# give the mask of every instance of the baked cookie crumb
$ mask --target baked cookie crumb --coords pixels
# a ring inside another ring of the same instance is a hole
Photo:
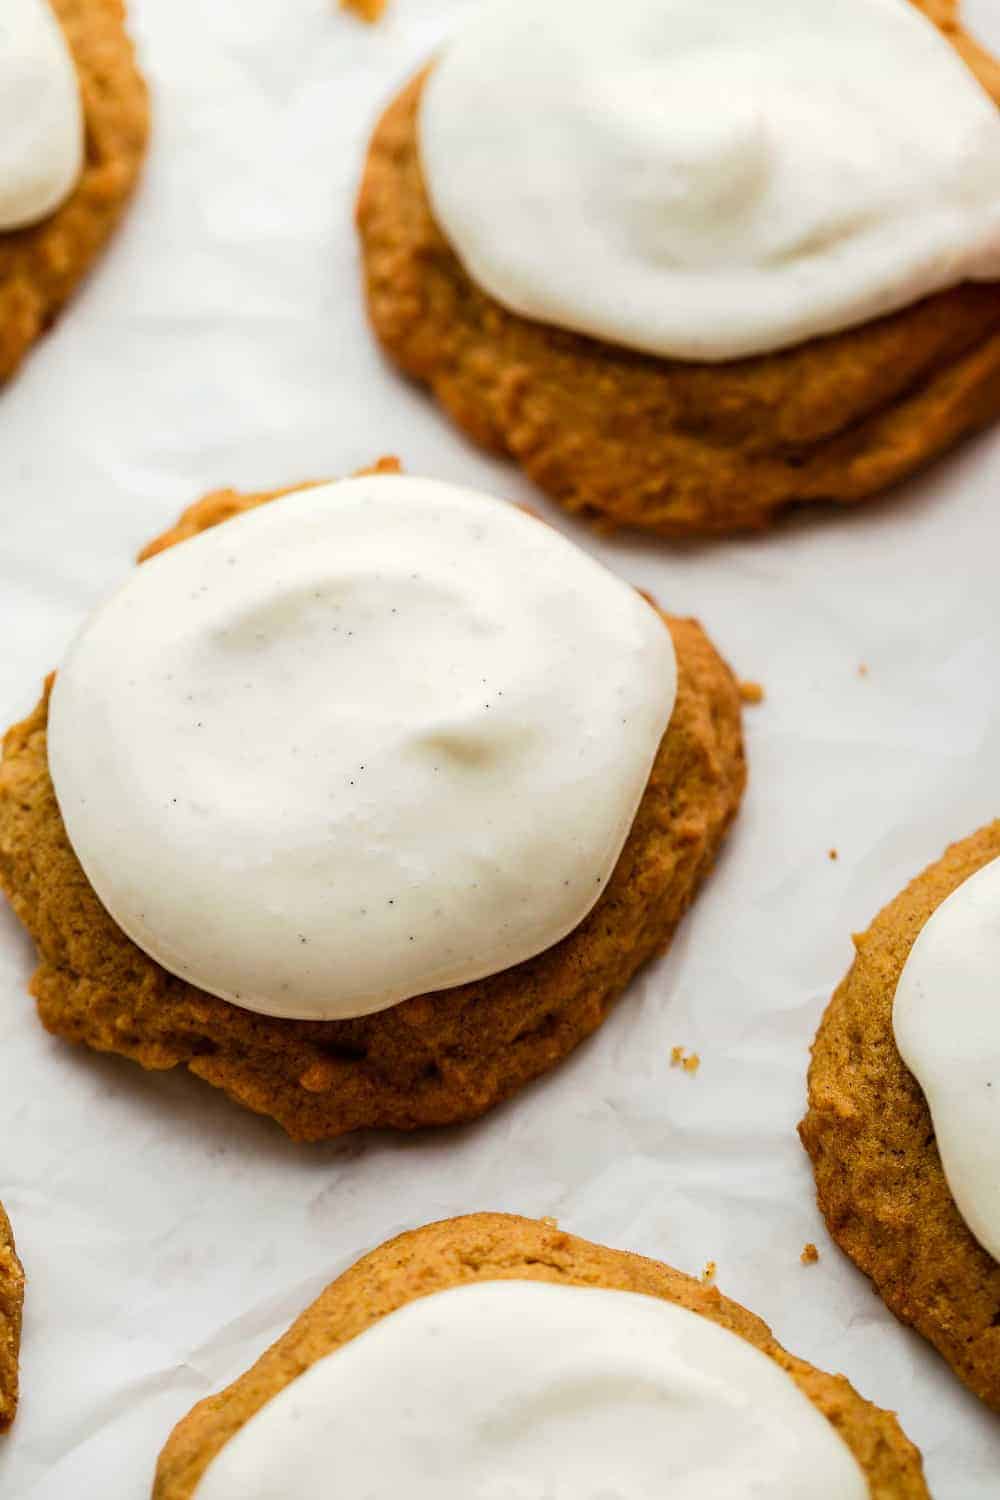
[[[817,1246],[811,1242],[807,1242],[802,1249],[800,1256],[800,1260],[803,1265],[811,1265],[816,1263],[820,1260],[820,1255]]]
[[[761,683],[750,680],[740,680],[738,684],[741,700],[746,705],[758,705],[765,700],[765,689]]]
[[[373,24],[380,19],[386,8],[388,0],[340,0],[341,9],[351,12],[369,24]]]
[[[697,1072],[701,1064],[700,1054],[693,1052],[689,1052],[684,1047],[674,1046],[671,1050],[670,1067],[681,1067],[685,1071],[692,1074]]]
[[[838,860],[839,854],[838,849],[834,847],[829,849],[828,854],[829,860],[834,862]]]
[[[864,678],[869,675],[869,668],[867,663],[861,662],[857,669],[858,676]]]
[[[708,1260],[701,1273],[700,1280],[703,1285],[709,1286],[714,1285],[716,1279],[717,1269],[717,1263],[713,1260]]]

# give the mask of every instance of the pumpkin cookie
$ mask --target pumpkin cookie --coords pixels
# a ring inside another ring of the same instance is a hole
[[[895,1034],[893,1010],[904,969],[918,939],[947,899],[1000,854],[1000,821],[954,845],[880,912],[866,932],[855,937],[856,956],[850,971],[833,996],[813,1046],[809,1080],[809,1109],[798,1130],[814,1166],[819,1202],[834,1240],[871,1279],[890,1310],[930,1340],[958,1375],[987,1405],[1000,1412],[1000,1265],[973,1234],[959,1210],[945,1174],[934,1124],[923,1088],[903,1061]],[[944,1002],[958,1030],[964,1025],[958,1004],[965,979],[959,971]],[[977,1081],[970,1065],[962,1087],[974,1091]]]
[[[78,80],[82,110],[82,160],[72,186],[53,209],[20,228],[0,228],[0,382],[11,375],[34,342],[50,326],[111,235],[134,188],[146,148],[149,119],[147,92],[126,30],[123,0],[42,0],[51,7],[63,33]]]
[[[18,1365],[24,1292],[24,1273],[16,1255],[13,1236],[8,1218],[0,1204],[0,1432],[4,1431],[14,1419],[18,1402]]]
[[[966,282],[879,317],[770,353],[708,363],[644,353],[512,312],[475,282],[434,218],[418,145],[418,113],[429,74],[425,71],[404,89],[379,122],[370,146],[357,208],[368,306],[374,331],[404,372],[427,385],[456,423],[478,443],[516,459],[539,486],[568,509],[604,523],[631,525],[670,536],[761,528],[791,504],[816,501],[855,504],[882,492],[996,417],[1000,407],[1000,282]],[[1000,101],[1000,67],[961,30],[954,0],[917,0],[989,92]]]
[[[45,1027],[68,1040],[128,1056],[150,1070],[184,1066],[240,1103],[274,1118],[294,1139],[320,1140],[369,1125],[407,1129],[473,1119],[558,1062],[598,1026],[640,965],[665,948],[711,866],[741,798],[745,779],[739,692],[735,680],[695,621],[664,616],[668,643],[655,630],[649,647],[674,646],[677,680],[675,703],[646,782],[636,783],[637,810],[595,905],[592,888],[584,917],[553,945],[505,968],[344,1019],[316,1019],[333,969],[359,965],[372,913],[361,896],[350,917],[351,945],[335,944],[317,970],[308,971],[309,958],[331,942],[330,921],[305,932],[289,961],[314,988],[296,1015],[281,1014],[282,996],[265,993],[266,1015],[238,1004],[176,976],[129,938],[101,903],[72,848],[51,780],[47,738],[51,682],[35,712],[8,732],[0,775],[0,882],[41,953],[32,988]],[[207,496],[143,554],[147,557],[219,525],[275,500],[275,494],[243,495],[225,491]],[[509,697],[475,710],[471,740],[444,730],[431,738],[458,761],[459,786],[477,765],[494,723],[500,731]],[[486,501],[490,525],[529,527],[524,546],[556,546],[556,533],[509,507]],[[507,919],[533,918],[511,895],[498,900],[473,947],[505,941]],[[282,507],[320,508],[360,482],[352,481],[284,499],[260,517],[282,522]],[[633,618],[636,596],[588,560],[611,604]],[[219,852],[209,851],[157,884],[167,894],[201,878],[195,864],[216,865]],[[387,965],[397,935],[393,899],[376,914],[388,937],[374,947],[374,963]],[[434,935],[434,908],[402,933],[404,959]],[[278,756],[294,757],[307,703],[278,741]],[[579,817],[567,846],[547,852],[572,864],[587,817]],[[372,482],[383,488],[406,483],[387,462]],[[426,734],[405,759],[429,770]],[[569,876],[546,883],[546,902],[572,884]],[[266,967],[278,945],[264,939],[258,961]],[[574,548],[569,549],[553,576],[577,565]],[[633,624],[649,633],[645,604]],[[163,816],[173,818],[176,798],[166,797]],[[354,868],[345,900],[363,879]],[[298,888],[304,903],[316,894],[309,884]],[[598,802],[613,800],[615,790],[609,781]],[[478,868],[488,878],[487,841]],[[510,680],[516,690],[522,667],[515,664]],[[443,931],[458,942],[456,921]],[[305,765],[289,759],[289,777]],[[139,913],[128,921],[138,937]],[[536,632],[535,653],[546,644]]]
[[[684,1317],[697,1349],[729,1343],[718,1339],[715,1328],[736,1336],[771,1359],[826,1420],[857,1461],[852,1465],[822,1423],[812,1432],[834,1463],[843,1463],[853,1481],[874,1500],[927,1500],[920,1456],[891,1415],[864,1401],[843,1377],[825,1374],[783,1350],[762,1320],[710,1287],[661,1263],[599,1246],[566,1234],[550,1223],[485,1212],[435,1224],[403,1235],[370,1253],[331,1285],[249,1372],[220,1394],[199,1403],[175,1429],[159,1460],[152,1500],[188,1500],[202,1492],[203,1476],[220,1454],[270,1402],[319,1361],[414,1302],[433,1295],[443,1326],[436,1330],[438,1339],[445,1337],[459,1304],[441,1296],[459,1287],[469,1308],[469,1290],[485,1283],[509,1284],[489,1291],[503,1298],[513,1282],[537,1283],[547,1287],[601,1289],[659,1299],[715,1325],[710,1333]],[[531,1366],[532,1380],[522,1371],[527,1396],[516,1404],[519,1417],[530,1428],[531,1402],[544,1392],[537,1366]],[[620,1399],[614,1387],[598,1387],[596,1374],[588,1369],[591,1398],[587,1419],[602,1417],[602,1403]],[[612,1297],[573,1302],[584,1323],[592,1310],[610,1316],[612,1339],[618,1310]],[[477,1365],[475,1386],[494,1378],[490,1365],[502,1334]],[[811,1411],[790,1392],[781,1390],[810,1430],[815,1422]],[[560,1303],[532,1289],[530,1295],[545,1315]],[[384,1414],[383,1438],[401,1414],[391,1403]],[[229,1492],[214,1476],[206,1486],[210,1498]],[[678,1444],[697,1464],[702,1451],[697,1443]],[[568,1379],[562,1413],[574,1406],[573,1383]],[[639,1315],[650,1326],[660,1310],[647,1309]],[[628,1315],[632,1298],[623,1298],[620,1316]],[[761,1380],[770,1383],[771,1371],[760,1363]],[[509,1436],[515,1445],[526,1429],[518,1427]],[[243,1468],[244,1483],[256,1477],[251,1466]],[[691,1403],[689,1421],[697,1421],[697,1402]],[[661,1420],[667,1431],[671,1418],[668,1405]],[[434,1360],[432,1345],[419,1346]],[[562,1350],[572,1360],[577,1350]]]

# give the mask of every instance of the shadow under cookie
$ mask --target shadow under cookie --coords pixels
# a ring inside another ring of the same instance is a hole
[[[296,1140],[318,1141],[369,1125],[407,1129],[472,1120],[557,1063],[598,1026],[640,965],[665,948],[709,870],[737,810],[745,782],[740,699],[735,679],[695,621],[664,617],[674,641],[679,676],[676,704],[623,851],[598,903],[568,936],[537,956],[485,979],[403,1001],[373,1015],[334,1021],[277,1020],[219,999],[172,975],[131,941],[101,905],[70,846],[50,778],[46,744],[48,690],[31,717],[8,731],[0,773],[0,882],[38,947],[42,961],[31,983],[44,1026],[65,1039],[130,1057],[150,1070],[183,1066],[251,1109],[272,1117]],[[175,530],[146,549],[145,556],[276,497],[220,492],[192,507]]]
[[[430,388],[451,417],[474,441],[517,460],[536,483],[565,507],[586,517],[677,537],[761,528],[789,505],[811,502],[859,503],[886,490],[1000,414],[1000,283],[964,284],[868,324],[771,355],[705,364],[647,356],[510,313],[472,281],[433,218],[418,154],[416,121],[426,72],[409,84],[383,115],[371,141],[357,208],[368,307],[374,329],[385,349],[405,372]],[[921,6],[946,34],[989,92],[1000,101],[1000,66],[959,30],[955,3],[921,0]]]
[[[82,174],[66,200],[43,220],[23,229],[0,231],[0,383],[11,376],[34,342],[46,331],[85,275],[114,230],[133,191],[145,154],[149,125],[148,95],[127,33],[123,0],[50,0],[65,35],[80,82],[85,128],[85,154]]]
[[[894,1037],[892,1013],[898,981],[918,935],[937,908],[976,871],[1000,856],[1000,821],[955,844],[880,912],[866,932],[855,937],[856,959],[829,1004],[813,1046],[809,1078],[809,1109],[798,1130],[813,1164],[820,1206],[834,1240],[872,1281],[891,1312],[929,1339],[969,1388],[995,1410],[1000,1411],[1000,1266],[974,1237],[957,1208],[943,1170],[930,1111],[919,1084],[902,1060]]]
[[[176,1427],[159,1459],[152,1500],[190,1500],[211,1461],[260,1409],[305,1370],[382,1319],[420,1297],[474,1283],[518,1280],[617,1290],[664,1299],[708,1319],[750,1343],[775,1361],[830,1423],[853,1454],[867,1480],[873,1500],[928,1500],[920,1456],[901,1430],[894,1416],[866,1402],[842,1376],[828,1375],[784,1351],[761,1319],[717,1291],[663,1264],[576,1238],[549,1223],[507,1215],[483,1213],[433,1224],[398,1237],[370,1253],[328,1287],[254,1367],[224,1391],[198,1404]]]

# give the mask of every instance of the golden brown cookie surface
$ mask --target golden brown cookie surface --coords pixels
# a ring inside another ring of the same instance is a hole
[[[18,1368],[24,1288],[24,1274],[16,1253],[10,1223],[0,1203],[0,1433],[6,1429],[14,1419],[18,1403],[19,1381]]]
[[[81,178],[65,202],[39,223],[18,231],[0,231],[0,383],[10,376],[35,340],[45,331],[77,286],[114,229],[133,190],[145,152],[149,118],[146,85],[137,69],[126,29],[123,0],[49,0],[68,41],[80,82],[85,120],[85,161]]]
[[[897,482],[1000,413],[1000,284],[966,284],[871,324],[772,355],[715,365],[652,358],[522,318],[505,310],[471,281],[432,217],[418,158],[415,130],[422,77],[410,84],[384,114],[371,143],[358,205],[369,314],[378,337],[404,371],[429,386],[450,415],[475,441],[517,459],[532,479],[567,508],[590,517],[674,535],[730,531],[763,526],[795,501],[861,502]],[[954,0],[920,0],[999,101],[1000,67],[959,30]]]
[[[659,1262],[602,1247],[564,1233],[551,1224],[508,1215],[476,1214],[424,1227],[380,1246],[335,1281],[245,1375],[223,1392],[198,1404],[174,1430],[160,1458],[152,1500],[189,1500],[206,1467],[227,1441],[272,1397],[315,1362],[413,1299],[471,1282],[516,1279],[610,1288],[660,1297],[712,1320],[762,1350],[783,1368],[836,1429],[855,1456],[868,1479],[872,1500],[928,1500],[920,1456],[891,1415],[865,1402],[843,1377],[827,1375],[784,1351],[761,1319],[709,1287]]]
[[[855,962],[830,1002],[813,1047],[809,1079],[809,1108],[799,1132],[813,1162],[820,1206],[835,1241],[871,1279],[891,1311],[931,1341],[965,1383],[995,1410],[1000,1411],[1000,1266],[975,1239],[958,1212],[945,1178],[925,1097],[897,1051],[892,1026],[892,1006],[900,974],[919,932],[938,906],[971,874],[1000,855],[1000,820],[952,847],[881,911],[867,931],[855,938]]]
[[[595,908],[565,940],[526,963],[480,981],[414,999],[358,1020],[319,1022],[272,1019],[235,1007],[171,976],[124,935],[97,900],[68,842],[48,772],[45,735],[48,693],[30,717],[7,733],[0,773],[0,883],[40,950],[41,963],[32,983],[42,1021],[54,1034],[161,1069],[182,1065],[250,1108],[275,1118],[294,1139],[319,1140],[368,1125],[407,1128],[472,1119],[557,1063],[602,1022],[612,1002],[644,961],[664,949],[711,865],[741,799],[745,778],[739,694],[735,680],[695,621],[667,618],[677,653],[679,682],[676,706],[619,863]],[[274,496],[210,494],[184,515],[179,526],[145,550],[144,557]]]

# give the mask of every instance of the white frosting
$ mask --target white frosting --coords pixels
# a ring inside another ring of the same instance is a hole
[[[1000,114],[943,36],[906,0],[503,0],[488,0],[431,72],[420,112],[420,153],[434,213],[472,278],[501,303],[520,314],[654,354],[718,361],[773,350],[872,319],[967,278],[1000,279]]]
[[[63,32],[47,0],[0,0],[0,232],[34,224],[56,209],[74,187],[82,171],[84,132],[79,86],[76,70]]]
[[[868,1500],[868,1487],[851,1453],[832,1427],[777,1364],[736,1335],[672,1303],[632,1293],[517,1280],[478,1283],[413,1301],[316,1363],[267,1403],[219,1452],[196,1489],[197,1500],[323,1500],[362,1495],[371,1500],[613,1500]]]
[[[273,1015],[330,1019],[370,1014],[414,995],[501,971],[549,947],[578,925],[596,901],[620,854],[672,711],[677,672],[669,631],[640,595],[542,522],[509,505],[446,483],[379,475],[323,486],[273,502],[193,538],[145,563],[84,627],[57,678],[50,709],[49,764],[68,836],[95,891],[120,927],[168,970],[248,1009]]]
[[[897,1048],[926,1095],[944,1172],[959,1211],[975,1238],[1000,1262],[1000,859],[987,864],[962,884],[938,907],[916,938],[898,983],[892,1011]]]

